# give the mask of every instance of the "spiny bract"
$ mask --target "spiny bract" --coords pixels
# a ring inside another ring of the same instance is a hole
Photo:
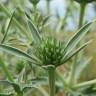
[[[39,45],[35,46],[35,51],[34,52],[37,57],[41,60],[42,64],[47,65],[55,65],[62,64],[62,59],[64,55],[64,46],[63,42],[58,41],[54,38],[48,38],[46,39],[42,39],[42,40]]]

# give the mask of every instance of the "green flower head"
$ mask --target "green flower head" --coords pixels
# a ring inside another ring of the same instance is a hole
[[[37,57],[41,60],[42,64],[47,65],[51,65],[52,64],[53,65],[62,64],[62,59],[64,55],[64,50],[63,43],[59,41],[58,42],[56,38],[47,37],[49,38],[42,39],[40,45],[36,45],[38,46],[34,47],[35,49],[35,55],[37,55]]]
[[[84,25],[77,33],[68,40],[68,42],[62,42],[53,37],[48,37],[44,36],[44,37],[39,34],[38,30],[30,20],[28,20],[28,24],[33,36],[33,40],[34,42],[33,46],[32,46],[34,50],[32,51],[35,57],[36,57],[40,60],[40,64],[41,66],[44,65],[44,66],[49,65],[55,65],[53,66],[57,67],[63,64],[68,61],[69,61],[70,57],[71,58],[86,46],[89,42],[88,42],[84,44],[78,48],[76,47],[77,45],[82,39],[88,31],[89,30],[92,23],[93,22],[89,22],[89,23]]]

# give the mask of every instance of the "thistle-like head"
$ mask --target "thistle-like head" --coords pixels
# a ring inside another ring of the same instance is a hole
[[[37,55],[37,57],[41,60],[42,64],[47,65],[51,65],[52,64],[53,65],[62,64],[62,59],[64,55],[64,48],[62,47],[64,47],[63,43],[54,38],[44,38],[46,39],[42,39],[40,45],[37,45],[35,48],[35,55]]]

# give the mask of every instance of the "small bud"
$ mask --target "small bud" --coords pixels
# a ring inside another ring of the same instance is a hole
[[[31,3],[36,6],[39,2],[41,0],[30,0]]]
[[[90,3],[96,0],[75,0],[76,2],[81,3],[83,2]]]

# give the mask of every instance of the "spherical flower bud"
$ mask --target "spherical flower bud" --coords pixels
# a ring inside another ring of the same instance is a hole
[[[64,47],[62,43],[62,42],[55,40],[57,39],[51,38],[47,38],[46,40],[46,38],[42,40],[39,46],[37,45],[34,50],[35,50],[34,53],[35,51],[35,55],[37,55],[37,56],[42,62],[42,64],[47,65],[57,65],[62,63],[62,59],[64,55]]]

